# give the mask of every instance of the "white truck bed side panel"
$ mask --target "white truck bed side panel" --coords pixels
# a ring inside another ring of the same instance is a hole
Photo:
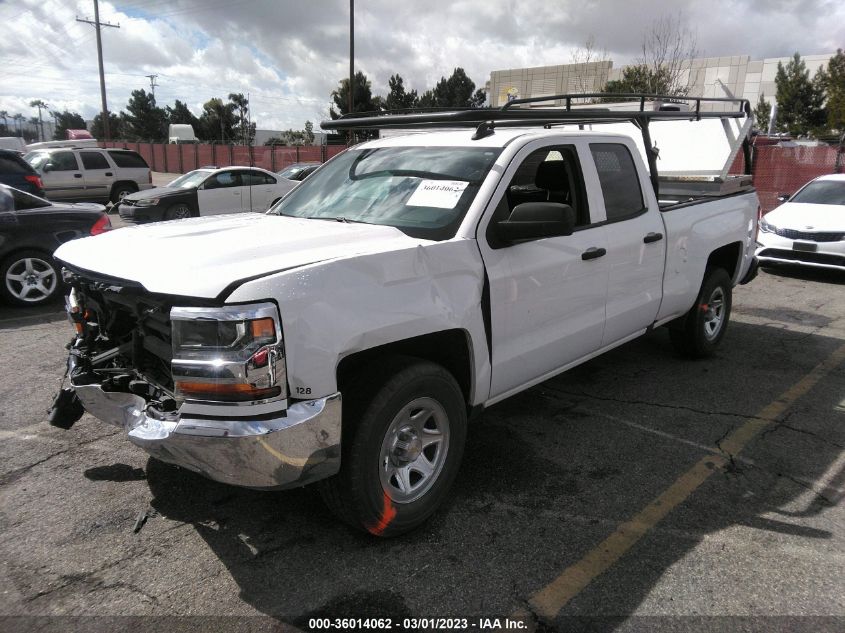
[[[293,397],[307,389],[308,397],[322,397],[337,392],[336,369],[341,359],[354,353],[389,343],[444,330],[459,329],[467,332],[473,371],[470,404],[482,403],[489,395],[490,365],[481,307],[484,267],[474,240],[453,240],[422,245],[417,247],[314,264],[252,281],[241,286],[229,297],[228,302],[235,303],[273,298],[279,300],[286,353],[289,386]]]
[[[754,231],[757,208],[757,197],[753,191],[742,195],[725,197],[662,212],[668,240],[666,268],[664,278],[664,295],[657,321],[662,321],[670,317],[682,315],[692,307],[701,285],[708,257],[717,248],[734,243],[740,243],[742,257],[734,277],[735,283],[743,277],[751,263],[755,246]]]

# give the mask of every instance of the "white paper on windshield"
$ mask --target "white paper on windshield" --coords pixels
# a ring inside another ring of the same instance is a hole
[[[469,183],[465,181],[431,180],[422,180],[406,203],[407,206],[418,206],[433,207],[451,209],[455,208],[464,191]]]

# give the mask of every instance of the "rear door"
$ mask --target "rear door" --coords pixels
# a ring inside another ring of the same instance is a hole
[[[197,194],[199,210],[199,215],[213,215],[239,212],[243,211],[242,192],[242,182],[239,170],[223,170],[215,173],[205,180],[198,189]]]
[[[85,194],[87,198],[93,199],[104,199],[109,197],[111,192],[111,187],[115,180],[115,171],[104,156],[102,152],[96,151],[79,151],[79,157],[82,163],[85,183]]]
[[[586,169],[595,169],[601,192],[601,202],[604,208],[607,243],[608,286],[606,316],[602,347],[610,345],[645,329],[654,322],[661,302],[666,244],[664,224],[654,197],[644,195],[650,184],[633,142],[629,146],[621,141],[589,143],[592,160]]]
[[[281,197],[281,194],[275,196],[277,178],[258,170],[246,170],[240,173],[243,179],[242,194],[243,207],[247,211],[263,212],[267,210],[272,202],[278,197]]]

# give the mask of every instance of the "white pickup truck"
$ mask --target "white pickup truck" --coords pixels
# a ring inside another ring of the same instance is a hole
[[[724,337],[730,315],[732,287],[753,277],[759,200],[742,177],[730,193],[656,195],[655,153],[650,138],[567,127],[574,115],[549,109],[542,126],[532,126],[538,111],[525,108],[532,118],[525,127],[496,126],[483,119],[520,120],[522,111],[474,111],[471,129],[394,137],[358,144],[328,162],[265,214],[197,218],[123,229],[62,245],[55,255],[71,288],[67,310],[77,333],[70,347],[66,387],[57,395],[50,422],[68,429],[84,411],[125,430],[129,440],[155,457],[226,483],[260,489],[290,488],[318,481],[327,504],[347,523],[380,536],[396,535],[419,525],[439,506],[456,476],[464,448],[467,421],[484,408],[665,324],[680,350],[691,356],[708,356]],[[642,110],[629,115],[647,130],[649,120],[665,120]],[[467,124],[469,115],[458,111],[455,124]],[[678,178],[672,186],[689,189],[689,182]],[[424,115],[409,115],[408,123],[419,124]],[[336,127],[363,122],[339,120]]]

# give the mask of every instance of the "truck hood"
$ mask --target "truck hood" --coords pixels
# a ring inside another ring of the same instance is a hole
[[[75,240],[64,244],[56,251],[55,258],[75,268],[119,279],[138,282],[150,292],[204,298],[215,298],[237,282],[325,260],[412,247],[428,241],[409,237],[394,227],[304,219],[252,213],[203,217],[123,228],[93,237]]]
[[[785,228],[803,231],[829,232],[836,231],[845,231],[845,206],[841,205],[798,203],[787,202],[765,215],[766,221],[779,228]]]

